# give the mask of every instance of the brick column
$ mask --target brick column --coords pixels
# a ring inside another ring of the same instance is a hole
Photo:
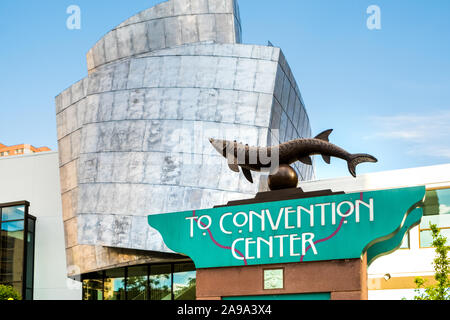
[[[367,260],[365,255],[362,259],[339,260],[269,265],[205,269],[197,269],[197,300],[217,300],[226,297],[295,294],[330,293],[332,300],[368,300],[367,275]],[[284,289],[264,290],[264,269],[284,269]]]

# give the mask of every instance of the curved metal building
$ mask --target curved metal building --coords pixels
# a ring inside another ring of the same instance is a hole
[[[242,176],[229,171],[226,162],[210,145],[208,137],[238,140],[251,145],[265,146],[301,137],[311,137],[311,129],[299,89],[281,50],[275,47],[241,44],[241,28],[238,6],[235,0],[169,0],[133,16],[105,35],[87,54],[88,76],[56,96],[57,125],[60,161],[61,189],[69,276],[121,265],[165,260],[171,252],[164,244],[158,232],[149,228],[145,217],[150,214],[208,208],[231,200],[248,198],[265,188],[265,180],[257,175],[252,186]],[[314,168],[300,164],[296,167],[300,180],[311,180]]]

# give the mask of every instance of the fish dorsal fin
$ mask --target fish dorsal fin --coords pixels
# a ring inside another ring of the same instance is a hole
[[[329,142],[329,135],[332,133],[333,129],[328,129],[330,130],[327,130],[321,133],[314,138],[317,139]]]
[[[235,163],[228,163],[229,168],[233,171],[238,173],[240,172],[239,170],[239,166]]]
[[[332,163],[331,162],[330,156],[328,155],[322,155],[323,160],[328,164]]]
[[[305,157],[302,157],[298,160],[305,164],[310,165],[312,165],[312,161],[311,157],[307,156],[303,156]]]
[[[251,170],[245,169],[243,168],[242,170],[244,175],[249,182],[252,183],[253,183],[253,180],[252,175],[250,171]]]

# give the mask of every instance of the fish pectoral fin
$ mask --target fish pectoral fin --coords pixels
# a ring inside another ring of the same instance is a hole
[[[242,168],[243,173],[246,178],[249,182],[253,183],[253,180],[252,175],[250,170]]]
[[[312,161],[311,157],[307,156],[306,156],[299,158],[299,162],[300,161],[305,164],[310,165],[312,165]]]
[[[332,133],[333,129],[328,129],[330,130],[327,130],[321,133],[314,138],[317,139],[329,142],[329,135]]]
[[[331,159],[329,155],[322,155],[323,160],[328,164],[332,163],[331,162]]]
[[[239,167],[236,163],[228,163],[229,168],[233,171],[238,173],[240,172]]]

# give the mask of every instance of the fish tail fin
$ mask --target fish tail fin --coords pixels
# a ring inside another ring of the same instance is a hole
[[[348,168],[353,177],[356,177],[356,166],[362,163],[369,162],[375,163],[379,161],[374,157],[368,154],[355,154],[350,156],[350,159],[346,162],[348,162]]]

